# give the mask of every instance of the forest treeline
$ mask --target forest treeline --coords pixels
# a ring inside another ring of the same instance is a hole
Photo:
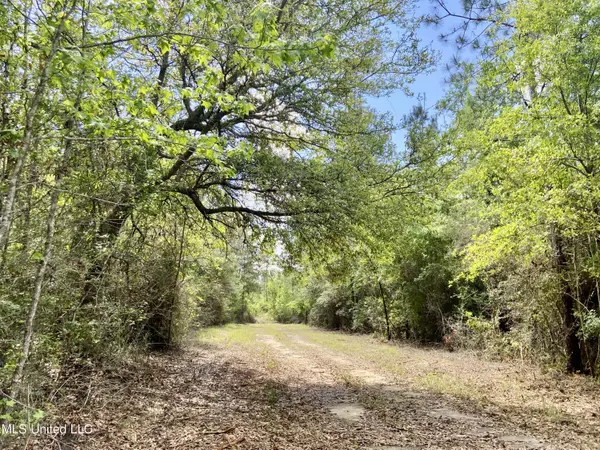
[[[599,120],[600,4],[584,1],[514,0],[510,2],[465,2],[463,11],[454,12],[438,1],[431,15],[420,17],[409,0],[228,1],[144,0],[109,2],[94,0],[17,1],[0,3],[0,382],[4,421],[43,416],[61,396],[59,386],[139,349],[169,347],[182,342],[191,327],[250,320],[265,313],[277,320],[421,341],[442,341],[550,364],[575,372],[598,373],[600,251]],[[434,66],[438,55],[417,39],[416,28],[449,20],[458,25],[447,34],[460,47],[476,48],[475,56],[452,67],[446,98],[434,107],[419,106],[399,125],[368,106],[366,98],[409,89],[411,81]],[[400,126],[407,133],[403,147],[394,144],[391,135]]]

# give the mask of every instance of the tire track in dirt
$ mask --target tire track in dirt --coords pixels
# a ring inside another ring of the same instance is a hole
[[[301,365],[303,370],[298,378],[300,383],[306,382],[308,373],[313,383],[316,379],[321,383],[331,387],[326,391],[321,393],[318,399],[311,398],[312,401],[318,400],[321,405],[326,408],[333,414],[338,417],[346,420],[357,421],[363,416],[364,408],[357,400],[355,395],[340,386],[335,376],[329,371],[324,369],[313,360],[306,358],[306,356],[293,350],[285,345],[274,336],[267,334],[256,334],[257,341],[268,346],[277,353],[277,358],[292,366],[292,367]]]
[[[372,392],[387,401],[391,401],[405,407],[410,405],[422,416],[453,425],[458,429],[466,429],[466,434],[476,439],[480,438],[497,440],[503,448],[512,449],[529,449],[550,448],[541,441],[531,436],[504,429],[505,427],[493,422],[490,418],[463,413],[451,407],[445,402],[428,393],[412,391],[391,381],[389,376],[365,368],[364,363],[342,354],[334,352],[324,346],[310,341],[296,333],[284,333],[291,342],[304,348],[301,352],[304,356],[304,360],[311,360],[314,365],[315,359],[343,378],[345,373],[351,378],[359,381],[359,390],[364,389]],[[357,420],[364,414],[364,408],[355,408],[350,409],[349,416]],[[289,347],[279,342],[279,345],[289,351]],[[330,409],[333,414],[339,413],[336,408]],[[302,359],[301,355],[295,352],[295,358]],[[343,405],[338,408],[343,410]],[[310,353],[310,359],[307,354]]]

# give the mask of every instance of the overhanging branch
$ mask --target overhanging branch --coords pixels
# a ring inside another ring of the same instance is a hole
[[[212,208],[207,207],[203,204],[197,191],[195,190],[183,187],[174,187],[171,191],[185,195],[192,200],[193,204],[204,217],[209,218],[209,216],[217,214],[230,213],[244,214],[251,215],[272,223],[283,223],[283,219],[287,217],[297,216],[303,214],[315,214],[320,212],[316,210],[290,211],[269,211],[256,209],[243,206],[229,205]]]

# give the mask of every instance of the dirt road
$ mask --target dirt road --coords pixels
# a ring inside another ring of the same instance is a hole
[[[70,417],[70,421],[93,424],[96,430],[92,435],[72,440],[69,445],[82,448],[265,449],[535,449],[561,449],[600,448],[599,385],[588,378],[541,372],[525,364],[489,362],[465,353],[382,343],[370,337],[327,332],[298,325],[257,324],[204,330],[183,352],[151,356],[133,369],[97,386],[87,409]]]

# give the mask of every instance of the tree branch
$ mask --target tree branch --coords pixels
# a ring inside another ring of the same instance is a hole
[[[246,214],[254,216],[266,221],[274,223],[283,223],[282,220],[277,220],[282,218],[295,216],[303,214],[316,213],[320,212],[316,210],[294,211],[268,211],[255,209],[243,206],[238,206],[230,205],[213,208],[206,207],[202,202],[197,191],[183,187],[174,187],[173,192],[179,193],[185,195],[191,199],[194,205],[203,216],[207,218],[211,215],[225,213],[231,213]]]

